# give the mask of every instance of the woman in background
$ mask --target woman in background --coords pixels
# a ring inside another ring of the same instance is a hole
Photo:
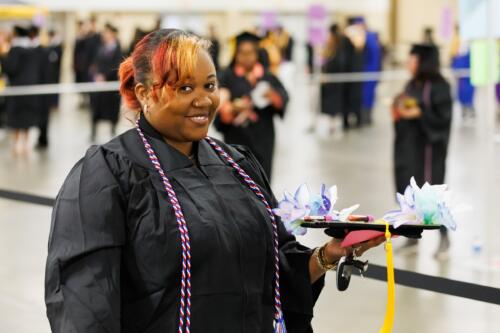
[[[94,82],[99,82],[114,81],[118,80],[118,67],[123,58],[120,44],[117,38],[117,30],[114,26],[107,24],[102,35],[102,43],[97,53],[94,64],[91,67],[91,72]],[[114,91],[107,92],[91,93],[92,124],[91,139],[93,142],[96,136],[97,124],[98,120],[107,120],[111,122],[111,135],[114,136],[116,131],[116,126],[118,119],[120,108],[120,95]]]
[[[425,182],[432,184],[443,184],[445,180],[445,168],[450,132],[452,113],[452,102],[450,86],[440,73],[439,52],[436,46],[420,44],[412,47],[408,62],[408,68],[412,76],[411,80],[407,84],[403,93],[396,99],[393,111],[395,126],[394,162],[396,187],[399,193],[403,193],[412,176],[420,186]],[[443,227],[439,247],[436,253],[436,258],[445,258],[449,247],[449,240],[447,232]],[[417,244],[415,239],[407,242],[407,247],[412,247]]]
[[[259,61],[259,44],[260,38],[252,33],[244,32],[236,37],[236,53],[228,68],[219,74],[219,79],[221,95],[221,106],[215,121],[215,126],[223,134],[225,143],[243,145],[249,147],[263,167],[267,176],[271,176],[275,137],[274,116],[283,117],[288,100],[288,94],[279,79],[266,69]]]

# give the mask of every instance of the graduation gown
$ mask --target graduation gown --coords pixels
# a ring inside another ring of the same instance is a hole
[[[93,121],[102,120],[109,120],[113,123],[117,123],[119,114],[121,97],[118,92],[114,91],[107,92],[91,93],[91,106],[93,114]],[[123,59],[120,44],[117,42],[113,48],[109,48],[104,44],[100,47],[96,57],[94,65],[92,66],[95,70],[95,74],[100,74],[104,75],[106,81],[118,81],[118,69],[120,64]]]
[[[473,85],[472,85],[470,77],[459,77],[457,84],[457,93],[458,99],[460,103],[463,107],[473,107],[474,92],[475,90]],[[470,69],[470,51],[468,51],[464,54],[460,54],[456,56],[452,59],[451,67],[456,70],[465,69]]]
[[[7,75],[10,86],[34,85],[41,83],[41,74],[40,53],[37,48],[18,45],[15,41],[12,47],[4,58],[2,58],[2,70]],[[37,112],[39,107],[40,97],[35,95],[29,96],[11,96],[6,99],[6,126],[15,129],[27,129],[38,124],[39,120]],[[24,44],[28,44],[26,40]]]
[[[131,129],[103,146],[92,146],[71,171],[58,194],[53,211],[46,270],[45,297],[52,332],[124,332],[177,333],[180,298],[181,245],[176,219],[160,177],[151,164],[136,130]],[[204,140],[197,143],[198,168],[188,158],[164,142],[160,134],[142,118],[139,123],[157,155],[176,192],[186,218],[191,240],[192,268],[192,284],[191,331],[211,333],[272,332],[273,306],[273,255],[271,222],[264,206],[230,166]],[[308,265],[312,250],[298,244],[279,221],[281,292],[288,333],[311,332],[310,324],[314,304],[324,283],[323,278],[311,286]],[[257,182],[273,206],[276,202],[262,169],[249,150],[242,147],[232,147],[219,143]]]
[[[347,101],[345,101],[345,92],[347,83],[335,82],[329,82],[321,84],[321,112],[333,116],[342,113],[345,107],[347,107]],[[323,73],[328,74],[342,73],[346,71],[346,58],[345,53],[342,47],[338,46],[332,56],[328,57],[323,65],[322,70]]]
[[[277,77],[267,71],[257,82],[262,81],[267,81],[271,86],[280,96],[283,103],[283,107],[278,109],[271,105],[261,109],[255,107],[254,110],[258,116],[258,121],[252,122],[245,126],[235,126],[223,123],[218,114],[214,122],[216,129],[222,133],[225,143],[243,145],[248,146],[262,166],[267,176],[271,176],[275,139],[274,116],[277,115],[283,117],[288,100],[288,94],[284,87]],[[227,88],[231,94],[231,100],[244,97],[250,97],[253,87],[249,81],[243,76],[238,76],[234,71],[232,67],[229,67],[220,73],[219,80],[221,87]]]
[[[349,122],[349,115],[353,113],[356,118],[356,126],[361,126],[362,94],[363,85],[362,82],[346,82],[344,90],[344,100],[345,104],[343,105],[344,117],[344,128],[348,128],[351,126]],[[358,73],[363,71],[363,52],[357,49],[348,37],[343,37],[341,44],[342,52],[343,52],[346,60],[345,67],[345,72],[350,73]]]
[[[402,194],[413,175],[419,186],[426,182],[433,184],[443,184],[445,179],[445,167],[451,123],[452,111],[452,102],[450,86],[444,79],[440,78],[426,83],[412,81],[406,86],[405,94],[416,99],[422,112],[421,118],[413,120],[400,120],[395,122],[394,166],[397,191]]]

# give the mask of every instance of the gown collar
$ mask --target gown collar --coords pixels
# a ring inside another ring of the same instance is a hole
[[[149,123],[142,113],[139,119],[139,125],[144,134],[152,139],[150,143],[154,150],[165,172],[180,169],[194,167],[193,162],[186,156],[166,142],[161,134]],[[196,158],[200,166],[219,165],[227,165],[227,163],[220,158],[217,153],[206,140],[201,140],[193,143],[194,144]],[[244,156],[236,150],[232,149],[232,155],[236,162],[244,158]]]

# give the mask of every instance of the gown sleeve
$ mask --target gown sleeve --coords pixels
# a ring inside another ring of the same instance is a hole
[[[281,299],[285,317],[285,321],[288,333],[301,333],[312,332],[311,322],[313,315],[313,308],[324,286],[324,275],[319,279],[315,283],[311,284],[309,269],[309,260],[314,251],[300,244],[293,235],[289,234],[280,219],[277,216],[280,250],[280,271]],[[247,166],[242,165],[252,178],[259,184],[271,206],[276,207],[277,201],[272,191],[266,175],[259,163],[249,149],[241,146],[233,146],[246,157],[246,161]]]
[[[281,101],[280,106],[278,107],[272,106],[273,109],[276,114],[278,114],[282,119],[285,114],[286,108],[289,100],[289,96],[288,93],[283,85],[279,79],[273,75],[269,75],[269,82],[272,88],[277,95]]]
[[[17,47],[12,47],[7,54],[2,57],[1,58],[1,62],[2,70],[9,78],[16,75],[19,70],[19,68],[21,65],[21,55],[24,51],[22,49]]]
[[[101,148],[91,148],[83,159],[76,164],[65,181],[57,197],[53,212],[49,240],[45,282],[45,301],[52,332],[59,333],[84,332],[88,333],[107,332],[121,332],[120,321],[120,267],[121,249],[125,239],[124,224],[125,218],[124,197],[115,177],[119,164],[116,158],[110,158]]]
[[[451,90],[449,85],[445,80],[432,83],[430,94],[430,101],[426,101],[426,97],[424,95],[423,112],[422,116],[420,119],[420,123],[427,137],[430,142],[438,142],[447,140],[450,128],[452,113],[452,103]]]

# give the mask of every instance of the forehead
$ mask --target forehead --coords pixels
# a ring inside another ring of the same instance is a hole
[[[212,59],[208,52],[204,50],[199,50],[196,60],[194,64],[193,73],[192,73],[186,77],[186,80],[205,80],[216,75],[215,67]]]
[[[249,41],[244,41],[239,43],[238,48],[241,51],[252,51],[256,49],[257,48],[257,44],[253,42]]]

